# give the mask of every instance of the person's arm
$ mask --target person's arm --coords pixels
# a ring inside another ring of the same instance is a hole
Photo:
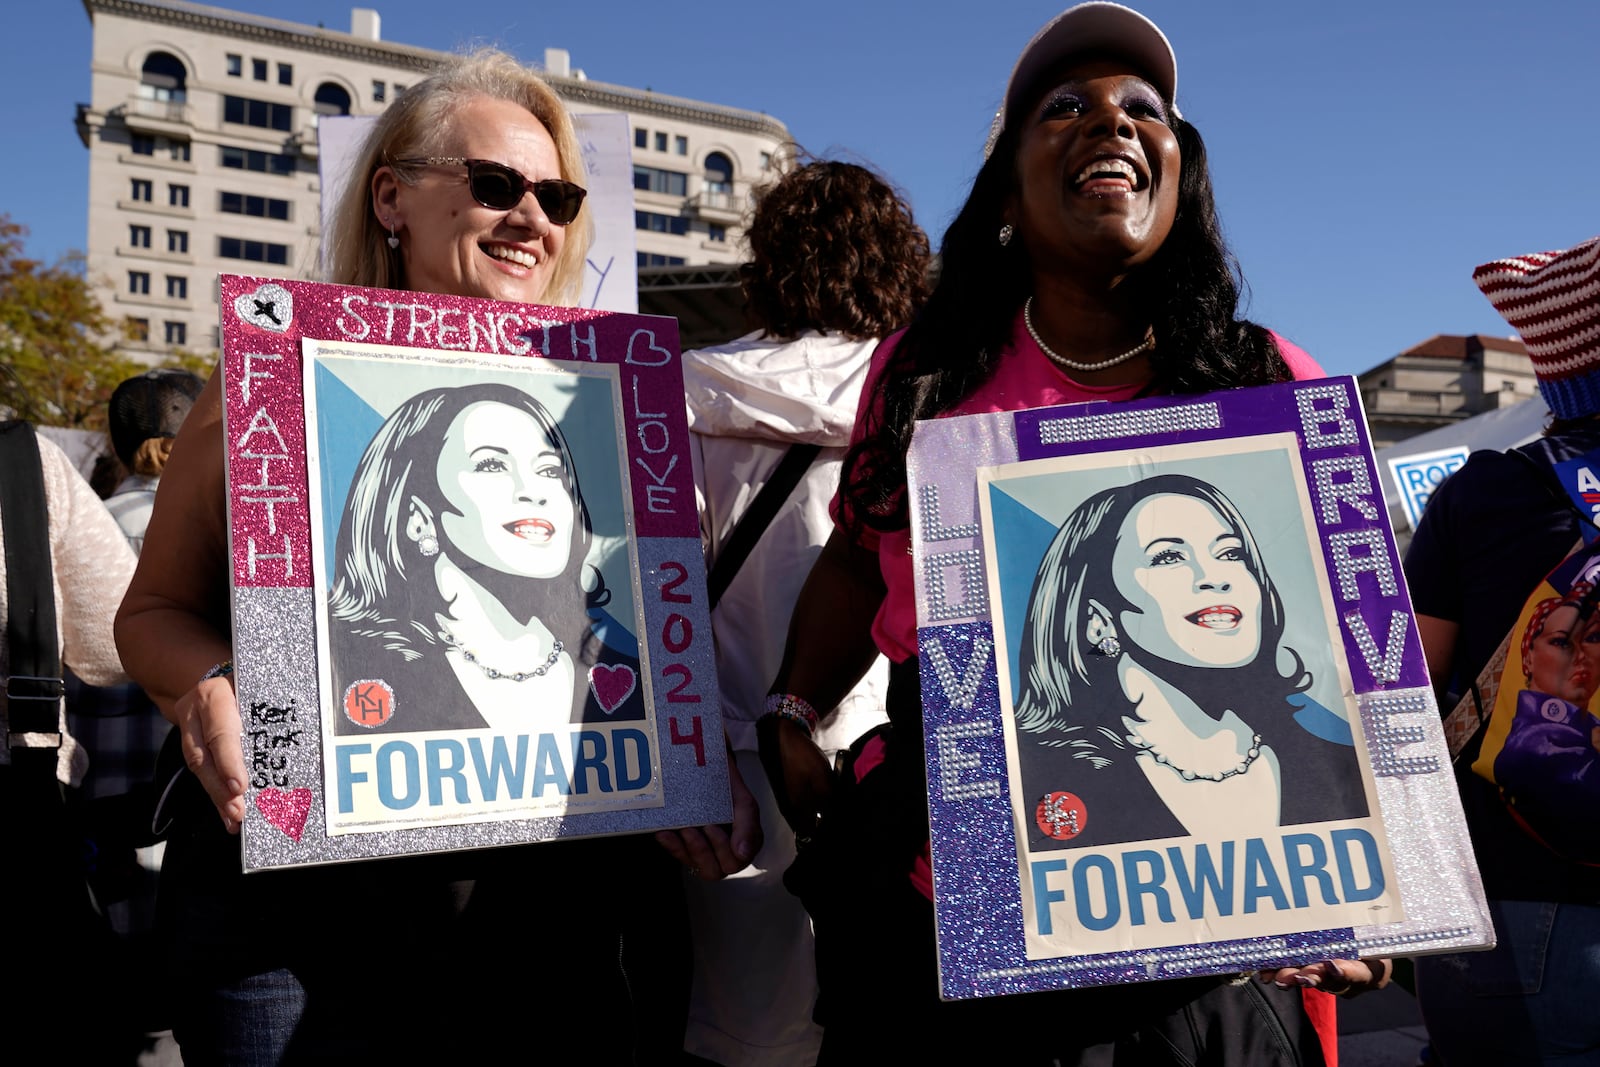
[[[865,675],[878,656],[871,626],[887,592],[876,553],[851,541],[842,530],[835,529],[809,574],[792,614],[783,660],[771,691],[798,696],[823,714],[837,706]],[[831,771],[826,759],[805,728],[787,719],[767,715],[757,723],[760,754],[782,814],[798,834],[811,833],[831,787]]]
[[[1428,615],[1416,614],[1415,618],[1428,671],[1436,694],[1442,696],[1448,687],[1453,663],[1454,648],[1460,627],[1457,622]]]
[[[94,686],[119,685],[127,680],[113,637],[114,610],[133,573],[136,557],[112,515],[63,453],[42,435],[38,440],[50,516],[50,553],[55,583],[61,598],[60,624],[62,661],[81,679]]]
[[[138,566],[116,619],[116,640],[127,670],[181,732],[186,763],[203,784],[229,831],[236,831],[244,813],[245,766],[240,737],[240,719],[230,677],[202,678],[215,664],[230,660],[229,584],[220,372],[214,372],[187,418],[162,477]]]

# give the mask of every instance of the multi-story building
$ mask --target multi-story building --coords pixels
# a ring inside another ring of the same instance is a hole
[[[90,154],[87,266],[103,308],[131,323],[131,350],[153,356],[172,347],[217,348],[217,273],[229,271],[314,278],[320,250],[317,120],[324,115],[375,115],[447,54],[381,40],[378,12],[354,8],[348,33],[175,0],[83,0],[94,29],[91,100],[77,108],[77,131]],[[624,112],[632,128],[637,258],[641,268],[736,263],[749,194],[785,152],[790,134],[770,115],[588,80],[561,49],[547,49],[543,75],[575,112]]]
[[[1358,379],[1372,442],[1376,449],[1492,409],[1506,407],[1537,395],[1536,382],[1525,347],[1520,340],[1479,335],[1437,335],[1358,375]]]

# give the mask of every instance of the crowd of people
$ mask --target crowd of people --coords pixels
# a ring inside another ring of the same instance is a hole
[[[1161,29],[1130,8],[1092,1],[1064,10],[1025,44],[1009,76],[978,174],[942,242],[939,270],[905,200],[864,166],[802,160],[757,194],[742,281],[752,333],[682,357],[730,766],[730,825],[241,874],[247,779],[233,684],[221,380],[152,371],[112,395],[111,440],[127,475],[104,505],[53,446],[2,455],[8,483],[27,465],[44,473],[29,508],[48,515],[47,537],[24,542],[9,512],[0,542],[0,619],[35,611],[64,663],[86,686],[73,695],[74,717],[19,730],[22,690],[10,689],[10,746],[0,746],[6,814],[43,805],[23,856],[49,874],[46,910],[16,877],[3,879],[7,915],[42,918],[36,969],[8,965],[7,995],[72,1062],[131,1062],[151,1030],[172,1029],[184,1063],[455,1062],[838,1064],[892,1060],[1057,1065],[1336,1063],[1334,999],[1387,985],[1390,960],[1312,960],[1250,979],[1211,977],[951,1002],[939,999],[906,458],[917,421],[1086,401],[1115,402],[1323,377],[1311,355],[1239,314],[1240,279],[1221,234],[1202,135],[1179,112],[1176,58]],[[1183,834],[1212,794],[1278,825],[1366,812],[1362,790],[1299,768],[1355,767],[1348,730],[1284,731],[1287,718],[1312,715],[1304,669],[1283,665],[1284,610],[1243,516],[1218,487],[1178,476],[1103,492],[1073,512],[1051,543],[1027,609],[1017,730],[1041,744],[1135,715],[1170,743],[1233,722],[1224,770],[1175,795],[1137,737],[1102,754],[1127,811],[1095,829],[1105,842]],[[608,592],[587,558],[590,518],[559,419],[517,390],[479,384],[417,395],[386,419],[355,473],[329,574],[332,658],[393,655],[395,684],[422,687],[442,729],[493,726],[479,662],[542,664],[523,694],[560,693],[554,722],[586,721],[575,670],[627,660],[597,626]],[[502,52],[481,51],[449,63],[401,95],[373,126],[330,227],[329,282],[548,305],[573,305],[591,234],[578,144],[568,110],[539,77]],[[1547,855],[1509,824],[1496,799],[1462,777],[1502,945],[1493,953],[1433,958],[1420,966],[1420,996],[1443,1064],[1600,1063],[1600,1038],[1581,1003],[1600,943],[1595,868]],[[1524,589],[1567,551],[1579,522],[1508,461],[1476,458],[1435,498],[1406,561],[1429,663],[1442,692],[1487,661]],[[139,947],[137,968],[97,973],[106,947],[65,936],[87,927],[81,863],[60,848],[81,798],[118,795],[167,730],[186,770],[162,799],[164,856],[149,841],[114,938]],[[1226,548],[1205,563],[1237,590],[1237,633],[1214,648],[1176,648],[1161,628],[1161,594],[1112,576],[1155,502]],[[461,440],[535,444],[540,514],[556,546],[533,559],[457,524]],[[1567,390],[1546,463],[1600,448],[1593,403]],[[1163,721],[1159,695],[1192,668],[1210,667],[1211,700]],[[1536,641],[1548,646],[1575,604],[1553,603]],[[51,595],[23,600],[23,567],[49,578]],[[128,713],[94,714],[95,693],[117,692]],[[14,643],[0,674],[24,676]]]

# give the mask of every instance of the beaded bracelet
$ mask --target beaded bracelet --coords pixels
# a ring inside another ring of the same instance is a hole
[[[790,720],[803,728],[808,736],[813,736],[819,721],[819,716],[813,707],[801,697],[791,694],[774,693],[767,696],[763,708],[764,714]]]
[[[201,678],[200,682],[218,678],[226,677],[232,674],[234,670],[233,662],[230,658],[214,665],[205,672]]]

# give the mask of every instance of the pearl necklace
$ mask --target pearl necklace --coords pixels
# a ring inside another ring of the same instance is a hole
[[[466,662],[475,666],[488,678],[492,680],[504,679],[521,682],[537,677],[544,677],[557,662],[564,649],[563,643],[559,639],[554,642],[553,648],[543,664],[530,670],[512,672],[499,670],[480,662],[476,654],[462,645],[449,632],[441,631],[440,636],[447,645],[460,653]]]
[[[1057,353],[1046,344],[1035,327],[1031,318],[1031,306],[1034,298],[1030,295],[1024,305],[1024,314],[1025,324],[1033,340],[1052,362],[1066,369],[1081,372],[1093,372],[1108,369],[1123,363],[1155,347],[1155,340],[1153,334],[1148,334],[1140,344],[1122,354],[1094,363],[1082,363],[1067,358]]]
[[[1185,781],[1201,780],[1205,781],[1220,782],[1232,777],[1244,774],[1260,755],[1262,739],[1258,733],[1252,736],[1252,744],[1246,755],[1237,767],[1222,771],[1213,775],[1209,775],[1178,767],[1143,739],[1130,737],[1129,741],[1140,753],[1150,755],[1156,763],[1169,767]]]

